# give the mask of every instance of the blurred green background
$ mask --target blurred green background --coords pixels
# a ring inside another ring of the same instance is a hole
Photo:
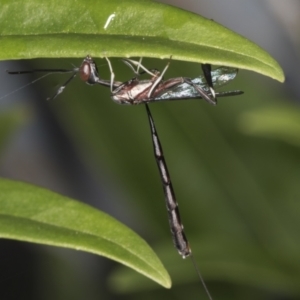
[[[299,1],[290,1],[283,6],[281,1],[191,1],[184,2],[167,1],[212,19],[247,37],[265,48],[282,66],[287,77],[286,84],[281,84],[263,76],[241,70],[236,80],[222,90],[242,89],[245,95],[220,99],[216,108],[200,100],[156,103],[150,106],[162,144],[179,204],[183,223],[196,260],[214,299],[300,299],[300,238],[298,233],[300,224],[300,157],[299,64]],[[103,258],[69,250],[4,240],[0,240],[0,253],[1,299],[183,299],[198,299],[206,297],[189,259],[182,260],[172,245],[161,184],[153,155],[149,126],[144,106],[121,106],[111,102],[109,89],[98,86],[90,87],[75,79],[55,101],[46,101],[67,78],[60,74],[54,75],[1,99],[5,95],[32,81],[37,77],[6,75],[5,69],[15,70],[52,67],[67,68],[80,65],[81,59],[60,59],[1,63],[0,87],[1,111],[1,176],[33,183],[85,202],[109,213],[139,233],[155,250],[170,273],[173,283],[172,290],[166,290],[138,274]],[[200,73],[200,65],[173,61],[165,77],[183,76],[194,77]],[[117,80],[124,81],[133,77],[132,72],[118,59],[111,59]],[[161,70],[167,61],[144,59],[144,66]],[[103,78],[110,78],[106,61],[97,59],[99,71]]]

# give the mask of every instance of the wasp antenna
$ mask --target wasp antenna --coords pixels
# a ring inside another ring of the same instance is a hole
[[[20,75],[25,74],[42,73],[65,73],[78,72],[78,68],[74,68],[72,69],[36,69],[20,71],[12,71],[6,70],[7,73],[11,75]]]
[[[58,95],[62,93],[66,87],[75,77],[77,73],[78,72],[74,72],[70,78],[61,86],[58,89],[55,94],[51,97],[47,98],[47,100],[51,100],[55,99]]]

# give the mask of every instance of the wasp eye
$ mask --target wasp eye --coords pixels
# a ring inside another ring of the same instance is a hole
[[[80,77],[84,82],[88,81],[90,77],[91,73],[91,71],[89,63],[85,62],[81,65],[79,72],[80,76]]]

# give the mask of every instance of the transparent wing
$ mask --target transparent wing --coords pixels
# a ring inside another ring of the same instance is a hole
[[[183,83],[171,89],[170,89],[163,93],[158,97],[150,101],[173,100],[180,99],[201,98],[198,91],[192,86],[186,83]],[[220,87],[226,84],[237,76],[238,70],[239,69],[227,67],[219,67],[211,72],[213,85],[215,89],[216,88]],[[201,75],[191,80],[192,82],[198,86],[203,90],[209,94],[210,94],[209,88],[205,80],[204,76]],[[230,94],[226,95],[229,96]]]

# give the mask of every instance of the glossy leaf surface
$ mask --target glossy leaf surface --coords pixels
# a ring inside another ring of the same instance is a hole
[[[80,250],[104,256],[119,262],[141,273],[162,285],[169,288],[171,285],[170,277],[155,254],[146,243],[128,228],[108,215],[85,204],[70,199],[47,190],[24,183],[1,179],[0,184],[0,237],[5,238],[12,239]]]
[[[67,0],[63,1],[51,0],[42,2],[38,0],[18,1],[1,0],[0,27],[0,60],[45,57],[84,57],[88,54],[94,57],[129,57],[136,56],[161,58],[179,60],[230,66],[255,71],[284,82],[284,75],[280,66],[268,53],[252,42],[213,21],[175,7],[170,6],[147,0],[119,0],[77,1]]]

